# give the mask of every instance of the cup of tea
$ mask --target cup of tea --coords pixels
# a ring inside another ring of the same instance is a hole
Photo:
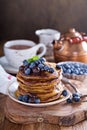
[[[34,42],[30,40],[10,40],[12,41],[7,41],[4,45],[4,53],[7,60],[9,64],[15,68],[20,68],[18,67],[22,64],[23,60],[28,59],[36,55],[40,57],[44,56],[46,52],[46,48],[44,44],[43,43],[39,43],[37,44]],[[38,52],[41,48],[41,50],[38,55]]]

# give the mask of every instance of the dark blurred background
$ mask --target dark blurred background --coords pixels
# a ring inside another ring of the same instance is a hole
[[[73,27],[77,29],[78,31],[85,32],[87,33],[87,0],[0,0],[0,40],[22,39],[29,39],[37,42],[38,40],[37,36],[35,34],[35,30],[43,28],[50,28],[58,30],[62,33],[66,32],[69,28]]]

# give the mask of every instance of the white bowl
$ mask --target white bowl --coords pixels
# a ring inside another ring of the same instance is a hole
[[[57,63],[58,65],[61,66],[63,70],[63,73],[62,73],[64,77],[66,77],[71,79],[74,79],[74,80],[80,80],[80,81],[83,81],[85,78],[87,78],[87,64],[81,62],[67,61],[66,62],[59,62],[59,63]],[[64,70],[64,66],[66,66],[67,69],[66,71]],[[67,65],[70,65],[68,69]],[[69,73],[70,72],[69,69],[71,70],[71,73]],[[75,73],[75,70],[77,73]],[[84,70],[82,71],[82,70]],[[77,67],[76,66],[77,66]],[[83,71],[84,71],[84,72]],[[82,72],[83,72],[83,73]]]

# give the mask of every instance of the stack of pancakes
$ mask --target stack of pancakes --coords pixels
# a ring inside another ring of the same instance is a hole
[[[49,102],[57,99],[60,98],[61,94],[63,90],[63,86],[61,82],[62,75],[62,71],[60,67],[60,69],[56,69],[56,64],[54,63],[45,62],[47,63],[44,63],[51,67],[53,67],[54,71],[53,73],[49,73],[48,71],[41,71],[37,73],[39,74],[32,73],[29,75],[25,75],[24,71],[25,67],[26,66],[21,66],[22,69],[19,69],[18,73],[17,74],[17,79],[19,83],[19,84],[16,94],[17,96],[22,95],[29,95],[34,96],[39,98],[41,102]]]

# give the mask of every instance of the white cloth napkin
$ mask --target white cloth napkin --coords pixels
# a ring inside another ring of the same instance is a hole
[[[7,95],[8,94],[8,90],[7,92],[9,86],[15,81],[16,81],[16,77],[11,75],[7,73],[1,65],[0,66],[0,93]]]

